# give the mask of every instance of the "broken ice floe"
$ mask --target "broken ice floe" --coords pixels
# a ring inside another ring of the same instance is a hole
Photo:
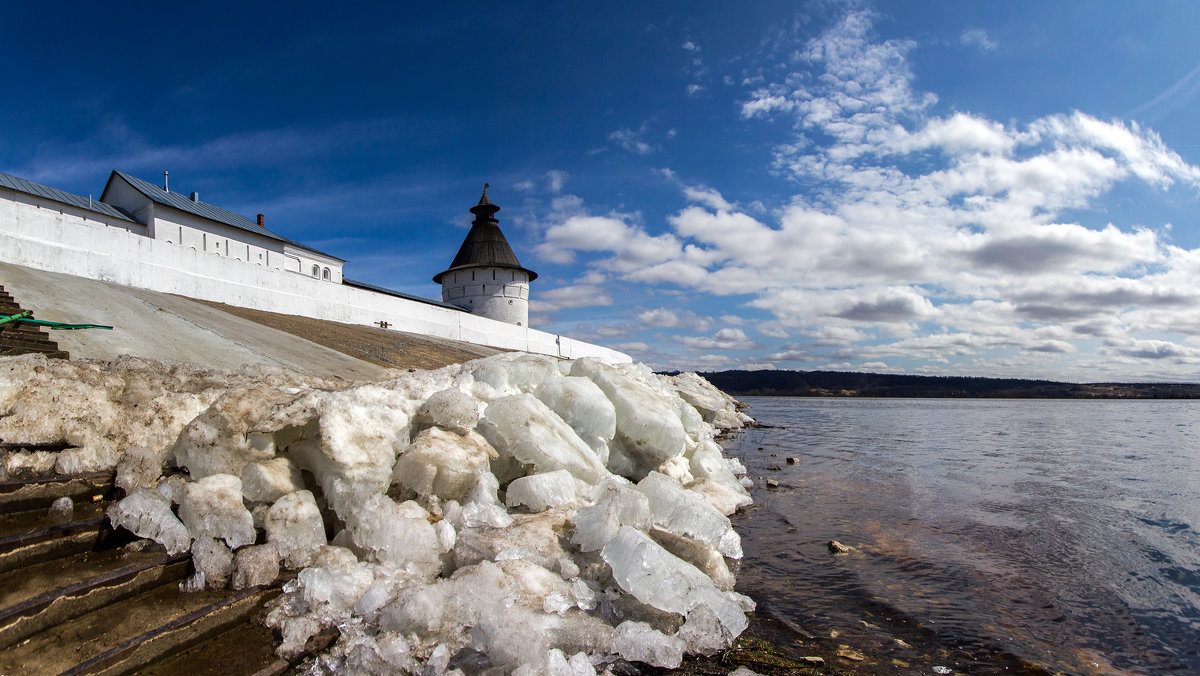
[[[280,655],[296,655],[317,632],[336,627],[338,641],[311,661],[310,672],[589,674],[619,658],[666,667],[677,667],[685,653],[711,653],[726,647],[744,629],[753,601],[735,592],[730,561],[741,558],[741,546],[727,516],[750,503],[741,462],[724,457],[714,435],[747,422],[733,400],[693,373],[666,378],[642,366],[505,354],[433,371],[400,373],[385,383],[349,384],[261,367],[223,372],[124,358],[111,363],[53,361],[28,356],[0,360],[0,438],[17,431],[29,442],[65,440],[75,447],[52,455],[9,457],[12,466],[74,472],[112,469],[127,496],[109,509],[110,521],[175,553],[190,551],[195,573],[181,588],[247,587],[275,581],[281,570],[297,571],[267,614],[267,623],[281,633]]]

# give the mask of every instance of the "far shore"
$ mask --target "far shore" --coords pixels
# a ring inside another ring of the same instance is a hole
[[[769,370],[753,371],[732,370],[700,373],[717,387],[732,396],[941,398],[1069,399],[1200,399],[1200,383],[1073,383],[1045,380],[948,376],[925,376],[823,371],[797,371]]]

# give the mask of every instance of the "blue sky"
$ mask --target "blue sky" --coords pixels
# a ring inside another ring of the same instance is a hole
[[[172,188],[244,214],[264,213],[271,229],[347,260],[349,277],[437,298],[431,278],[453,258],[484,181],[521,263],[541,274],[533,287],[533,326],[617,347],[660,369],[788,368],[1107,380],[1200,380],[1200,17],[1200,3],[1180,2],[755,2],[539,3],[522,9],[494,3],[255,4],[6,5],[0,25],[0,56],[9,66],[0,100],[0,170],[83,195],[100,193],[112,168],[158,182],[169,169]]]

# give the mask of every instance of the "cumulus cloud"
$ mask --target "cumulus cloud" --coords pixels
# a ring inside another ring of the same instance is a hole
[[[546,313],[553,312],[564,309],[601,306],[610,306],[614,303],[612,296],[601,287],[589,285],[570,285],[547,290],[539,290],[537,294],[532,297],[530,303],[531,311]]]
[[[730,211],[734,209],[734,206],[726,200],[717,190],[704,186],[684,186],[684,193],[687,199],[690,201],[702,204],[714,210],[723,211]]]
[[[686,336],[679,336],[675,339],[692,349],[711,350],[749,350],[761,348],[760,344],[750,338],[740,328],[728,327],[718,331],[710,337]]]
[[[702,317],[691,311],[662,308],[643,310],[636,315],[636,319],[642,326],[660,328],[679,328],[697,331],[706,331],[713,326],[713,319],[706,317]]]
[[[1010,367],[1082,352],[1083,341],[1106,340],[1109,357],[1126,360],[1185,360],[1196,356],[1186,340],[1200,340],[1200,252],[1180,249],[1163,236],[1167,229],[1128,223],[1082,221],[1120,184],[1135,183],[1156,190],[1200,191],[1200,168],[1189,164],[1153,131],[1131,121],[1101,119],[1078,110],[1052,114],[1024,123],[996,121],[974,111],[939,112],[937,95],[916,89],[908,58],[913,40],[876,40],[868,13],[851,12],[825,32],[794,44],[782,68],[745,78],[740,113],[746,125],[776,125],[783,136],[773,151],[771,169],[798,182],[797,196],[773,209],[749,209],[709,185],[683,185],[673,172],[663,174],[680,185],[687,204],[666,217],[666,229],[653,230],[629,219],[591,216],[565,221],[547,231],[546,253],[563,258],[589,251],[591,268],[621,279],[681,289],[704,296],[746,296],[745,306],[770,312],[774,319],[759,326],[760,335],[794,342],[758,357],[769,362],[886,364],[915,359],[933,370],[949,363],[981,368],[989,354]],[[727,333],[678,340],[696,350],[744,350],[751,341],[730,326]],[[989,51],[997,45],[984,31],[963,32],[962,43]]]

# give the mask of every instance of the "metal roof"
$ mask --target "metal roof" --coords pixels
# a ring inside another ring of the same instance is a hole
[[[90,198],[76,195],[11,175],[0,173],[0,186],[25,194],[36,196],[110,217],[119,220],[135,223],[137,222],[127,214],[114,206]]]
[[[454,270],[481,267],[496,267],[520,270],[527,273],[531,282],[537,278],[536,273],[521,266],[500,228],[494,214],[500,208],[492,204],[487,195],[486,188],[478,204],[469,210],[477,217],[448,269],[436,275],[432,280],[439,284],[443,275]]]
[[[154,184],[116,170],[112,174],[120,177],[145,196],[156,203],[164,205],[236,228],[342,261],[344,260],[302,244],[259,226],[256,222],[238,214],[205,202],[194,201],[181,193],[170,192]]]
[[[343,284],[405,299],[433,305],[448,309],[456,310],[466,312],[463,308],[439,301],[397,291],[363,282],[353,280],[343,277]]]

